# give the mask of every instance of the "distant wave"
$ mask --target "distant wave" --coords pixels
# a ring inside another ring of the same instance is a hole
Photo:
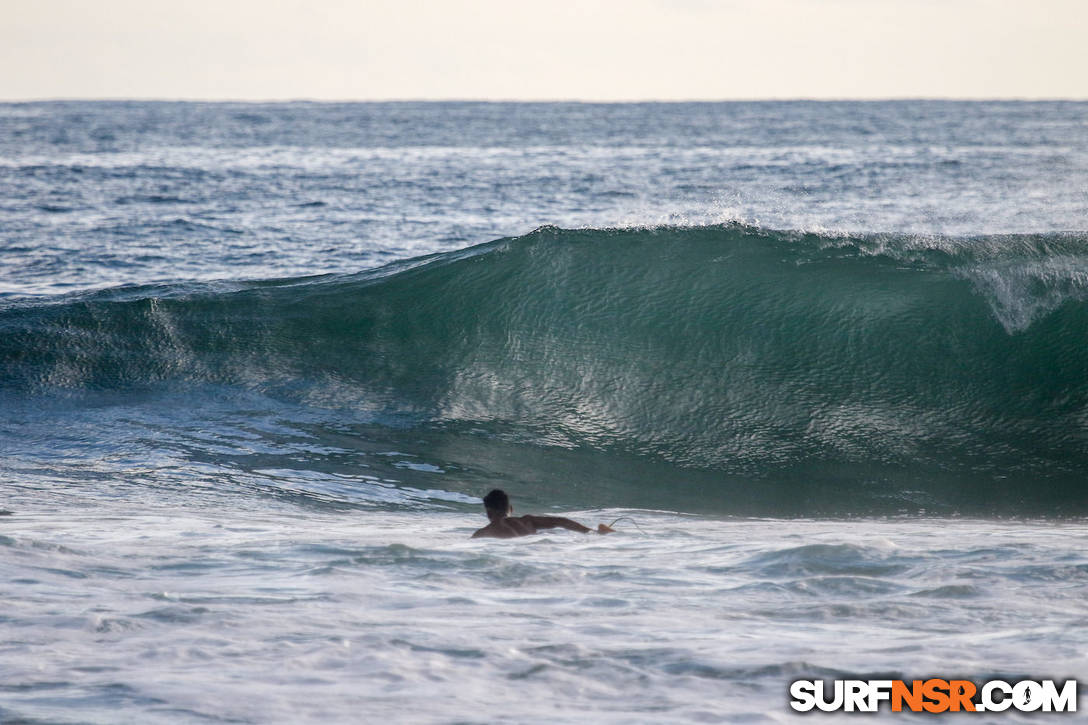
[[[119,393],[208,382],[237,386],[320,406],[364,411],[378,424],[399,427],[463,426],[528,446],[551,446],[636,457],[731,486],[732,494],[762,487],[799,502],[830,497],[901,498],[909,489],[925,488],[953,507],[969,510],[980,498],[1013,513],[1034,496],[1056,511],[1088,509],[1082,482],[1088,460],[1088,236],[1081,233],[948,239],[892,236],[836,236],[729,226],[611,230],[541,228],[528,235],[395,264],[355,275],[239,283],[129,287],[57,298],[0,300],[0,393],[21,396],[108,390]]]

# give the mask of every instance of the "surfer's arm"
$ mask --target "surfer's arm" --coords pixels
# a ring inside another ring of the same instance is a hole
[[[533,526],[538,529],[551,528],[562,528],[583,533],[587,533],[594,530],[565,517],[539,516],[523,516],[522,519],[529,519]]]

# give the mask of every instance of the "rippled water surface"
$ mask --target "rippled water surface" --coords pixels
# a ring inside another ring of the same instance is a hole
[[[542,225],[603,227],[652,224],[702,224],[736,220],[774,228],[953,234],[1084,231],[1088,183],[1088,134],[1084,103],[798,102],[658,104],[406,103],[62,103],[0,104],[0,217],[3,221],[0,293],[51,293],[128,283],[182,279],[255,279],[359,270],[403,258],[525,233]]]
[[[342,722],[383,719],[426,722],[555,722],[589,717],[602,722],[785,722],[788,682],[801,678],[964,676],[977,680],[1034,676],[1072,677],[1082,673],[1088,642],[1082,623],[1088,611],[1088,535],[1080,525],[930,519],[841,521],[714,519],[641,511],[575,512],[585,522],[622,518],[613,537],[558,532],[516,541],[468,540],[479,515],[274,510],[222,512],[189,510],[145,512],[136,507],[128,513],[8,516],[0,532],[7,596],[1,716],[38,722]]]

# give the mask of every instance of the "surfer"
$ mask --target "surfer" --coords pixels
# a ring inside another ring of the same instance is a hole
[[[503,490],[493,489],[483,499],[486,514],[490,521],[488,525],[476,531],[471,538],[491,537],[496,538],[512,538],[534,534],[542,529],[555,528],[563,528],[584,533],[592,532],[592,529],[570,519],[562,517],[526,515],[518,517],[512,517],[513,508],[507,495]],[[615,530],[602,522],[595,531],[600,534],[611,533]]]

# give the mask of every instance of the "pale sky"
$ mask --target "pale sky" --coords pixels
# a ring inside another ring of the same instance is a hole
[[[1088,0],[176,0],[0,0],[0,99],[90,98],[379,100],[383,99],[652,100],[794,98],[1088,98]]]

